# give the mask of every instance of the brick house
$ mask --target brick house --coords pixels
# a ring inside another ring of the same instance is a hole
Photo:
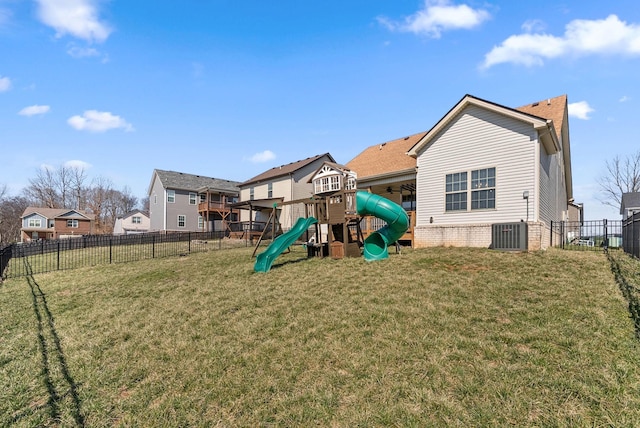
[[[34,207],[27,207],[21,217],[21,241],[24,242],[41,239],[46,240],[75,237],[91,234],[94,232],[94,228],[95,216],[80,210],[70,209],[58,209]]]

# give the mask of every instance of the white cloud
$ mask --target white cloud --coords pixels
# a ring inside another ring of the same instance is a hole
[[[77,115],[68,119],[68,124],[77,130],[83,130],[91,132],[105,132],[112,129],[122,129],[126,131],[134,131],[133,126],[124,119],[109,112],[101,112],[94,110],[86,110],[82,116]]]
[[[538,31],[542,31],[545,29],[545,25],[542,21],[534,19],[535,20],[529,20],[522,24],[521,28],[527,33],[530,33]]]
[[[631,98],[625,95],[626,96],[622,96],[619,100],[619,102],[626,102],[630,100]]]
[[[107,24],[99,20],[98,15],[97,0],[35,0],[38,4],[38,17],[44,24],[49,26],[56,30],[56,36],[59,37],[69,34],[77,38],[85,40],[89,42],[102,42],[107,39],[112,30]]]
[[[408,17],[401,23],[395,22],[385,17],[379,17],[377,21],[391,30],[410,32],[416,34],[429,36],[433,38],[440,38],[442,31],[461,29],[471,29],[477,27],[492,16],[486,10],[478,9],[474,9],[469,6],[464,4],[458,5],[452,5],[449,0],[425,0],[423,9]]]
[[[94,48],[85,48],[76,46],[72,46],[66,51],[70,56],[74,58],[79,58],[92,57],[101,56],[98,50]]]
[[[11,81],[8,77],[4,77],[0,76],[0,92],[8,91],[11,87]]]
[[[44,114],[50,111],[50,106],[46,105],[34,105],[32,106],[26,107],[19,111],[18,115],[28,116],[32,116],[42,114]]]
[[[270,161],[276,159],[276,155],[270,150],[266,150],[255,154],[248,160],[254,163],[262,163]]]
[[[551,59],[566,56],[582,56],[598,54],[605,55],[640,55],[640,26],[636,24],[628,24],[620,19],[615,15],[610,15],[604,20],[573,20],[566,25],[564,35],[559,37],[547,34],[524,34],[511,36],[486,54],[482,67],[487,68],[502,63],[513,63],[527,66],[542,65],[545,59]]]
[[[589,106],[588,102],[584,101],[573,103],[568,104],[568,112],[569,116],[584,120],[590,120],[589,114],[595,111],[592,107]]]
[[[91,169],[92,165],[84,161],[80,160],[68,160],[70,161],[66,161],[63,165],[65,167],[72,168],[80,170],[85,170]]]

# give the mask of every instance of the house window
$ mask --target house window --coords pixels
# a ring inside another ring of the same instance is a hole
[[[178,215],[177,220],[177,226],[180,228],[185,228],[186,226],[186,216],[184,215]]]
[[[141,224],[142,222],[142,218],[139,216],[133,216],[131,220],[132,220],[132,224]]]
[[[175,190],[167,190],[167,202],[170,203],[174,203],[175,201]]]
[[[487,169],[472,170],[470,184],[468,187],[468,172],[463,172],[446,175],[446,198],[445,207],[446,211],[467,211],[468,207],[469,193],[471,202],[470,206],[470,210],[495,209],[495,199],[496,175],[495,168],[485,168]]]
[[[42,226],[41,219],[37,218],[32,218],[28,220],[28,227],[31,228],[41,228]]]
[[[272,198],[273,196],[273,183],[268,183],[268,198]]]
[[[446,175],[446,189],[445,193],[446,197],[445,206],[445,211],[462,211],[467,210],[467,172],[460,172]]]
[[[496,181],[495,174],[495,168],[475,170],[471,172],[471,209],[491,209],[495,208],[495,185]]]
[[[192,205],[196,205],[197,201],[197,195],[196,193],[190,192],[189,195],[189,204]]]
[[[154,194],[154,204],[157,204],[157,194]]]
[[[255,198],[255,190],[252,186],[250,189],[250,194],[249,198],[250,200],[254,200]]]
[[[198,218],[198,229],[204,229],[204,221],[203,217],[199,215]]]
[[[78,228],[78,220],[76,219],[68,219],[67,222],[67,227],[70,228]]]

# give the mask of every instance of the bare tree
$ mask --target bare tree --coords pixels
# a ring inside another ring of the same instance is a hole
[[[95,217],[97,233],[104,233],[108,228],[107,226],[108,222],[107,218],[109,213],[109,198],[112,197],[113,185],[111,181],[103,177],[95,177],[92,181],[87,200],[87,208]]]
[[[640,191],[640,150],[634,154],[623,158],[619,156],[614,157],[612,161],[606,161],[606,175],[599,180],[599,183],[603,197],[600,199],[602,203],[613,207],[617,209],[621,206],[622,193],[635,192]]]
[[[35,201],[35,203],[43,207],[50,208],[60,208],[60,196],[57,190],[57,182],[54,170],[46,167],[37,170],[36,177],[33,179],[29,179],[29,185],[25,190],[27,197]]]
[[[86,195],[88,190],[85,185],[86,179],[87,179],[86,172],[83,168],[77,167],[72,167],[71,170],[70,189],[73,194],[72,198],[71,198],[73,202],[72,206],[77,209],[84,210],[86,203]]]
[[[20,241],[21,220],[20,218],[26,209],[30,204],[28,199],[23,196],[17,196],[13,197],[6,197],[0,198],[0,242],[8,243]]]
[[[138,198],[131,193],[131,189],[126,185],[120,193],[120,210],[119,215],[123,215],[134,210],[138,204]]]

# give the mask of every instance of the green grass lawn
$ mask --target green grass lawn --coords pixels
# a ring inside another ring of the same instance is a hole
[[[192,254],[187,256],[72,270],[10,280],[0,285],[0,426],[335,426],[636,426],[640,421],[640,351],[637,336],[635,285],[640,285],[640,263],[618,252],[611,260],[601,253],[552,250],[532,253],[509,253],[478,249],[438,248],[391,254],[388,260],[368,263],[362,259],[308,259],[300,246],[277,259],[269,273],[253,273],[252,248]]]

